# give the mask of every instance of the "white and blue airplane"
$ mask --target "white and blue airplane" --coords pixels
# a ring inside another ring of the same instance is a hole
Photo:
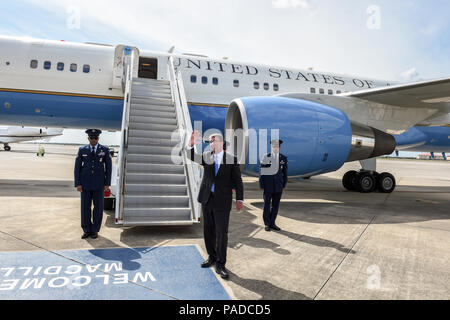
[[[59,136],[63,134],[64,129],[50,128],[36,128],[16,126],[13,126],[5,128],[0,128],[0,144],[4,144],[4,151],[11,151],[10,143],[17,143],[29,141],[45,139],[49,139],[53,137]]]
[[[359,160],[364,168],[361,172],[348,172],[343,179],[344,186],[350,190],[357,188],[361,192],[381,191],[390,193],[395,187],[395,178],[389,173],[377,174],[374,160],[377,156],[390,154],[403,143],[410,146],[420,144],[425,149],[430,145],[442,151],[448,150],[450,143],[448,132],[450,123],[450,78],[402,84],[369,78],[276,66],[261,65],[195,55],[155,52],[139,49],[139,68],[138,77],[168,80],[167,61],[173,55],[175,67],[181,71],[192,122],[201,120],[204,132],[212,127],[223,131],[226,125],[234,128],[279,129],[281,139],[285,141],[282,151],[289,156],[289,177],[311,176],[337,170],[346,162]],[[0,125],[38,126],[86,129],[92,127],[113,131],[120,131],[123,106],[123,91],[116,81],[122,59],[115,46],[90,43],[80,43],[0,36]],[[427,132],[428,139],[414,138],[403,140],[406,131],[426,127],[441,127],[435,132]],[[246,172],[257,174],[258,165],[246,165]]]

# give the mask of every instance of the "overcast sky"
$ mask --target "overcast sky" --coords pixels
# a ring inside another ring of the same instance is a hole
[[[4,2],[0,14],[0,34],[82,42],[120,43],[134,45],[149,50],[166,51],[173,45],[178,53],[185,52],[204,54],[213,57],[225,57],[246,62],[270,64],[335,72],[396,81],[412,81],[450,76],[450,1],[444,0],[415,1],[411,0],[340,0],[231,0],[227,1],[203,0],[153,0],[149,1],[129,0],[125,1],[97,0],[23,0]],[[65,139],[86,139],[76,130],[66,130]],[[118,134],[105,134],[103,138],[107,141],[117,139]]]

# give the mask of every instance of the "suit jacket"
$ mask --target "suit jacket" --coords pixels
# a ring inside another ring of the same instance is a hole
[[[197,199],[202,205],[206,205],[210,197],[212,185],[215,185],[214,193],[215,199],[215,206],[222,211],[230,212],[232,205],[232,189],[235,188],[236,192],[236,200],[244,200],[243,193],[243,186],[240,169],[237,158],[229,154],[224,151],[223,159],[216,177],[215,170],[214,156],[212,152],[206,152],[202,155],[195,153],[195,149],[193,147],[191,150],[187,150],[188,156],[191,160],[201,164],[204,168],[204,172],[199,193]]]
[[[75,161],[74,176],[74,181],[75,187],[81,185],[86,190],[103,190],[104,186],[111,186],[111,177],[112,163],[109,149],[102,145],[98,144],[96,153],[93,157],[90,150],[90,144],[79,148],[78,154]]]
[[[260,174],[259,178],[260,188],[264,189],[264,193],[282,193],[287,184],[288,161],[287,157],[280,153],[279,158],[278,169],[276,173],[272,175],[262,175],[260,169]],[[270,167],[273,160],[270,153],[263,157],[265,158],[261,161],[260,168],[265,168]]]

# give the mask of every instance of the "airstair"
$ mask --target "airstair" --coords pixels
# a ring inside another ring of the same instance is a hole
[[[191,135],[192,127],[181,76],[174,68],[173,57],[169,56],[167,62],[168,80],[157,80],[137,77],[136,62],[138,58],[138,49],[131,50],[124,50],[122,86],[124,91],[124,103],[121,136],[121,144],[118,161],[116,201],[116,223],[125,226],[180,225],[192,224],[200,222],[201,206],[196,200],[201,180],[201,169],[199,165],[188,160],[185,152],[186,140]]]

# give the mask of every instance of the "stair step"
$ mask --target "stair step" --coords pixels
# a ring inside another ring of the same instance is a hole
[[[164,106],[174,106],[174,101],[173,103],[172,99],[157,98],[136,98],[132,97],[131,100],[131,105],[138,104]]]
[[[147,124],[151,123],[158,124],[168,124],[177,125],[177,119],[175,118],[161,118],[153,117],[135,116],[130,116],[129,120],[131,124],[132,123],[142,123]]]
[[[128,140],[128,144],[130,145],[143,146],[159,146],[174,147],[181,142],[179,134],[173,134],[173,139],[157,138],[151,138],[129,137]]]
[[[172,99],[172,97],[171,93],[167,94],[168,93],[161,93],[152,91],[148,91],[146,92],[132,92],[131,94],[131,98],[134,99],[140,99],[157,98],[168,99]]]
[[[141,93],[154,92],[167,94],[171,94],[171,90],[170,86],[160,86],[148,85],[150,86],[144,85],[133,85],[132,88],[132,95],[134,95],[136,93]]]
[[[191,211],[189,207],[179,208],[166,208],[162,207],[158,208],[158,207],[154,208],[154,207],[147,208],[125,208],[124,212],[126,217],[130,219],[133,218],[160,217],[186,217],[190,218],[191,214]]]
[[[132,83],[134,84],[141,85],[157,85],[166,86],[170,85],[170,82],[167,80],[162,80],[143,78],[139,78],[135,77],[132,79]]]
[[[128,173],[125,177],[125,189],[127,184],[178,184],[176,185],[182,184],[186,184],[186,176],[183,174],[158,174],[154,173],[150,174],[142,173]]]
[[[159,131],[167,131],[172,132],[178,129],[177,125],[171,124],[165,124],[145,123],[136,123],[130,122],[129,129],[132,130],[138,130]]]
[[[187,195],[187,185],[183,184],[178,185],[174,184],[170,185],[166,184],[127,184],[125,189],[126,195],[140,195],[144,194],[161,195]]]
[[[132,163],[127,163],[126,168],[126,173],[155,173],[180,174],[184,174],[184,167],[182,164],[176,165],[178,164],[154,164]]]
[[[144,111],[144,112],[148,111],[157,112],[165,112],[175,114],[176,110],[174,105],[166,105],[146,104],[131,104],[130,111]]]
[[[127,156],[127,161],[133,163],[148,163],[159,164],[172,163],[172,160],[171,155],[159,155],[139,154],[135,154],[129,153]]]
[[[134,138],[149,138],[170,139],[175,139],[180,136],[178,132],[174,133],[173,132],[149,130],[130,130],[129,133],[129,139]]]
[[[171,146],[150,146],[132,145],[128,145],[128,151],[129,153],[138,154],[144,154],[165,155],[179,155],[181,151],[181,147]]]
[[[130,111],[130,116],[134,116],[138,117],[142,116],[143,117],[166,118],[170,118],[171,119],[175,118],[176,120],[176,113],[173,111],[168,111],[170,110],[164,111],[158,111],[141,109],[131,108]]]
[[[129,209],[136,208],[159,208],[163,207],[170,208],[189,208],[189,196],[167,196],[153,195],[147,196],[139,195],[135,196],[125,195],[124,207]]]
[[[140,224],[144,225],[153,222],[164,221],[168,221],[172,222],[177,221],[186,221],[191,220],[191,211],[189,207],[184,208],[124,208],[124,224]]]

